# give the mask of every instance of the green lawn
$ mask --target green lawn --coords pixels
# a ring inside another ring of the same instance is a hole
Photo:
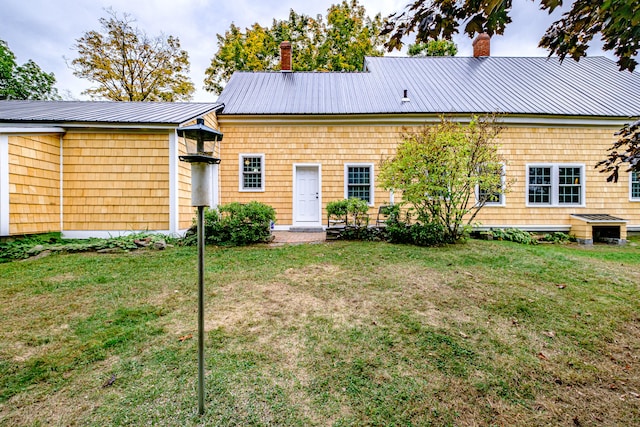
[[[432,425],[640,425],[640,247],[635,243],[625,247],[561,245],[526,246],[496,241],[470,241],[465,244],[434,248],[356,242],[220,249],[206,248],[206,414],[197,417],[197,330],[196,247],[106,255],[90,254],[56,255],[36,260],[0,264],[0,425],[23,426],[54,425],[285,425],[385,426]]]

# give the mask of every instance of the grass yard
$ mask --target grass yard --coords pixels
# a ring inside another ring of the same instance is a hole
[[[260,246],[226,249],[208,248],[206,266],[206,414],[197,417],[197,329],[196,247],[108,255],[86,254],[56,255],[37,260],[0,264],[0,426],[66,425],[152,425],[403,426],[550,425],[583,426],[640,425],[640,248],[637,243],[624,247],[602,246],[591,247],[549,245],[527,246],[495,241],[473,241],[437,249],[374,243],[339,242],[290,246]]]

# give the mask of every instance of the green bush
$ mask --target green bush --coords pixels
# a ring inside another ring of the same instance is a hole
[[[572,242],[576,241],[575,237],[571,235],[561,232],[551,232],[553,233],[544,234],[539,240],[545,242],[558,243],[565,243]]]
[[[412,244],[420,246],[433,246],[446,243],[453,243],[447,237],[444,228],[441,224],[432,222],[426,223],[418,223],[410,224],[399,220],[397,221],[387,221],[387,227],[385,228],[386,240],[392,243],[407,244]]]
[[[209,244],[238,246],[256,243],[268,242],[271,237],[271,225],[275,220],[275,211],[272,207],[255,201],[244,204],[235,202],[220,206],[216,209],[205,209],[204,222],[205,241]],[[189,231],[185,240],[185,244],[193,244],[197,243],[195,224]]]
[[[453,241],[448,241],[447,234],[443,225],[439,223],[431,222],[423,224],[418,223],[408,226],[411,239],[411,243],[420,246],[433,246],[445,243],[453,243]]]
[[[357,198],[349,198],[347,205],[348,221],[349,225],[356,227],[368,227],[369,218],[368,214],[369,208],[368,203],[364,200]]]
[[[506,228],[504,229],[491,229],[489,232],[493,239],[498,240],[510,241],[523,244],[528,244],[533,245],[537,244],[537,241],[532,234],[523,230],[518,229],[514,228]]]
[[[337,200],[328,202],[326,206],[327,216],[342,219],[346,218],[348,210],[348,202],[347,198],[342,200]]]
[[[353,227],[367,227],[369,220],[368,215],[369,207],[367,202],[358,198],[350,198],[346,199],[333,201],[327,203],[326,208],[328,219],[332,218],[346,221],[346,225]]]

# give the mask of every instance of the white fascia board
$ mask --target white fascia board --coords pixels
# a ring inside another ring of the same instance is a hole
[[[0,126],[0,134],[10,134],[14,135],[17,134],[54,134],[65,133],[66,129],[58,127],[4,127]]]
[[[440,122],[443,114],[384,114],[318,115],[277,115],[219,115],[218,120],[222,129],[226,125],[262,125],[266,124],[295,126],[300,125],[324,125],[328,123],[342,125],[420,125]],[[604,127],[619,128],[630,121],[630,118],[610,117],[552,116],[534,115],[505,115],[498,117],[498,123],[514,126],[551,127]],[[445,114],[444,116],[450,120],[461,123],[469,123],[473,116],[482,117],[482,114]]]

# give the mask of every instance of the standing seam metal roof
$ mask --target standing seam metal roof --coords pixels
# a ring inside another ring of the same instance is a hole
[[[604,57],[586,57],[577,62],[567,59],[561,63],[557,58],[537,58],[488,57],[480,58],[446,57],[411,58],[405,57],[368,57],[365,61],[365,71],[353,73],[319,72],[235,72],[218,99],[225,107],[221,115],[343,114],[446,113],[493,113],[576,116],[629,117],[640,115],[640,74],[619,70],[614,62]],[[411,102],[400,102],[405,88]]]
[[[0,101],[0,122],[23,123],[33,122],[57,124],[71,123],[134,124],[180,124],[220,108],[222,104],[216,103],[182,103],[160,102],[125,102],[103,101]]]

